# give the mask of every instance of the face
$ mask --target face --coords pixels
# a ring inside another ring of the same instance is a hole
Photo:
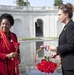
[[[1,28],[3,32],[8,33],[10,28],[11,28],[10,22],[6,19],[3,19],[1,22],[0,28]]]
[[[59,9],[58,14],[59,21],[63,23],[66,23],[67,17],[68,19],[68,14],[67,13],[63,13],[63,11]]]

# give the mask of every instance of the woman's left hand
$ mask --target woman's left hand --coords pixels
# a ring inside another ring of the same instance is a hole
[[[51,56],[52,58],[56,58],[57,54],[56,52],[52,53]]]

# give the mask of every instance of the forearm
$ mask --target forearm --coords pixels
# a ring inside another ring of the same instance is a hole
[[[72,45],[67,44],[59,46],[57,48],[57,53],[63,54],[66,53],[73,51],[74,51],[74,46]]]

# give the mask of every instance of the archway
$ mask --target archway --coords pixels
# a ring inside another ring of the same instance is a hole
[[[43,20],[41,19],[37,19],[37,21],[35,23],[35,31],[36,37],[43,37]]]
[[[43,37],[43,20],[41,19],[37,19],[37,21],[35,23],[35,31],[36,37]],[[40,42],[36,42],[36,51],[40,46],[41,45],[45,42],[41,41]],[[38,57],[43,57],[44,55],[44,51],[43,50],[38,53]]]

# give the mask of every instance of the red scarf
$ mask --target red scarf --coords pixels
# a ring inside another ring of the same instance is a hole
[[[19,64],[19,60],[16,58],[14,58],[14,62],[13,60],[9,60],[8,62],[9,66],[8,64],[8,69],[9,71],[15,68],[15,70],[16,75],[19,75],[18,64]],[[13,47],[10,41],[3,31],[1,30],[0,29],[0,33],[4,42],[6,47],[8,51],[9,54],[13,48]],[[15,48],[15,52],[18,52],[19,44],[13,34],[10,32],[10,36],[12,41]],[[14,66],[13,62],[14,64],[15,61],[15,67]]]
[[[0,29],[0,33],[2,37],[6,47],[9,53],[10,51],[11,53],[11,49],[13,49],[12,45],[10,41],[3,31],[1,30]],[[12,41],[15,48],[18,48],[19,47],[19,43],[17,41],[14,37],[12,33],[10,31],[10,36]],[[17,50],[16,51],[17,53]]]

